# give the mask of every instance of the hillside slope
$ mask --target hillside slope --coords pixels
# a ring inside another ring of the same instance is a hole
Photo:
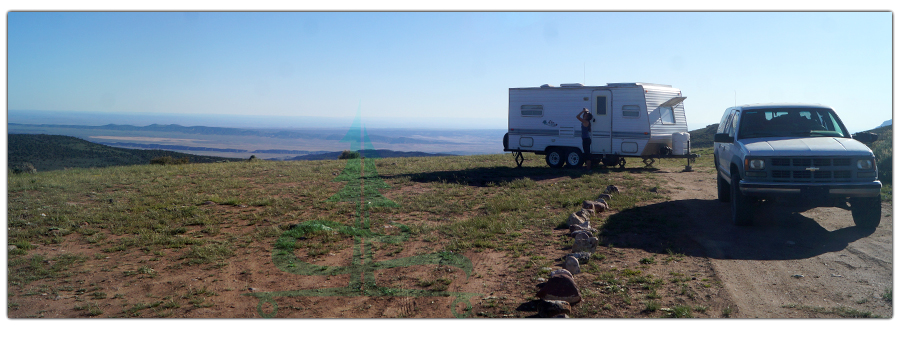
[[[691,148],[697,148],[712,147],[713,145],[714,136],[717,130],[719,124],[715,123],[707,126],[703,128],[690,131],[689,132],[691,136],[690,141]]]
[[[122,149],[94,143],[70,136],[17,134],[8,134],[8,168],[12,169],[24,163],[30,163],[39,171],[46,171],[77,167],[84,168],[147,164],[154,158],[167,156],[177,159],[187,157],[191,163],[210,163],[225,160],[233,161],[236,159],[193,155],[169,151],[157,150],[144,150]]]

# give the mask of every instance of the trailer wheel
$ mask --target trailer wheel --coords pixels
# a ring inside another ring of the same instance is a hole
[[[584,163],[584,157],[581,151],[577,149],[573,148],[567,152],[566,157],[566,166],[571,167],[576,167],[574,168],[581,167]]]
[[[557,148],[552,149],[548,150],[545,158],[548,165],[553,168],[559,168],[563,166],[564,162],[564,155],[561,150]]]
[[[619,164],[619,158],[620,157],[616,156],[605,155],[601,160],[603,165],[606,166],[614,166],[618,164]]]
[[[623,156],[619,161],[619,167],[623,169],[624,167],[625,169],[626,161],[624,157]]]

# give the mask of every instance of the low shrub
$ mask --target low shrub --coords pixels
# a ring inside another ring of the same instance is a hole
[[[163,157],[156,157],[151,159],[150,164],[161,165],[169,165],[188,164],[191,160],[187,157],[174,158],[170,156],[165,156]]]

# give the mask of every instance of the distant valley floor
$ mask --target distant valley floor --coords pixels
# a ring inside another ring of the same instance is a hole
[[[98,126],[8,123],[8,134],[40,134],[72,136],[100,144],[129,149],[149,149],[174,151],[196,155],[235,158],[248,158],[252,155],[261,159],[296,160],[310,159],[349,149],[349,144],[344,140],[347,135],[347,129],[247,129],[153,124],[145,126],[117,125],[113,124]],[[373,149],[431,154],[465,155],[502,153],[502,138],[505,130],[439,130],[417,129],[369,129],[367,133],[368,146]]]

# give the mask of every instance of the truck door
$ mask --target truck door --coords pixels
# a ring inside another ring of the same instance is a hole
[[[592,124],[592,138],[591,153],[603,154],[612,153],[611,135],[612,125],[612,93],[608,90],[594,90],[592,93],[592,108],[590,109],[594,117]]]
[[[730,164],[733,156],[732,151],[734,147],[732,143],[714,143],[714,145],[718,147],[716,150],[719,169],[726,175],[725,179],[730,179]],[[729,137],[733,137],[736,131],[734,128],[736,120],[741,110],[731,110],[724,120],[725,125],[722,132],[729,134]]]

